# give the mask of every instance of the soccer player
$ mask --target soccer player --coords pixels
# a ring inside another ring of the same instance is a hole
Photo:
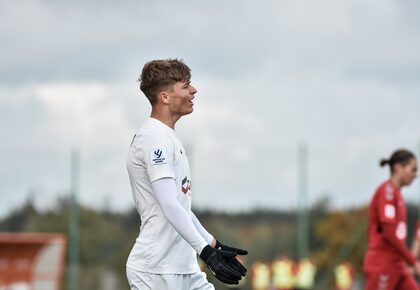
[[[407,227],[406,222],[406,207],[400,190],[402,187],[410,185],[415,178],[417,173],[417,162],[414,154],[406,150],[402,149],[394,152],[390,158],[381,160],[380,166],[390,165],[390,178],[381,184],[377,189],[369,206],[368,221],[369,221],[368,236],[368,249],[364,261],[364,271],[366,275],[366,281],[365,290],[412,290],[419,289],[412,274],[409,271],[406,264],[414,267],[414,271],[418,274],[420,273],[420,264],[410,252],[405,244],[406,240]]]
[[[191,186],[191,174],[186,152],[175,131],[175,124],[183,116],[193,112],[193,101],[197,91],[190,83],[190,69],[183,61],[175,59],[153,60],[144,65],[139,81],[141,90],[151,103],[152,108],[150,117],[137,132],[132,141],[127,158],[127,165],[134,202],[141,219],[140,233],[131,251],[126,264],[127,277],[131,290],[141,289],[166,290],[207,290],[214,289],[213,285],[207,281],[206,276],[199,268],[197,261],[197,253],[216,278],[227,284],[237,284],[246,273],[245,267],[236,259],[236,255],[246,255],[247,251],[227,246],[218,241],[204,228],[191,210],[192,191]]]

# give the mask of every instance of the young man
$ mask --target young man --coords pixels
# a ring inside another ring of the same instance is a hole
[[[410,252],[405,244],[407,231],[406,220],[406,209],[403,197],[400,191],[402,187],[410,185],[415,178],[417,173],[417,161],[413,153],[404,149],[395,151],[389,159],[385,159],[380,162],[381,166],[389,165],[390,169],[390,178],[381,184],[376,191],[369,207],[368,249],[364,261],[364,269],[366,276],[366,281],[365,290],[415,290],[419,289],[415,281],[413,276],[409,271],[406,264],[414,267],[414,271],[418,274],[420,273],[420,263]]]
[[[207,280],[205,274],[200,271],[196,255],[198,254],[217,279],[228,284],[238,284],[247,271],[236,258],[236,254],[245,255],[247,251],[223,245],[205,230],[191,210],[191,174],[185,150],[175,132],[175,124],[183,116],[193,112],[193,101],[197,91],[190,83],[190,68],[180,60],[167,59],[169,60],[154,60],[145,64],[139,79],[141,91],[145,94],[152,106],[151,116],[134,136],[127,156],[127,165],[134,201],[141,220],[140,233],[130,254],[126,266],[127,276],[131,289],[188,290],[209,290],[215,288]]]

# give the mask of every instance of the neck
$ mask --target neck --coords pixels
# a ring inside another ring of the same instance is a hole
[[[402,186],[400,179],[397,176],[393,175],[390,177],[390,181],[393,186],[398,189],[400,189]]]
[[[150,117],[153,118],[154,118],[160,121],[171,128],[175,130],[175,123],[179,120],[180,116],[176,116],[155,108],[152,108],[152,111]]]

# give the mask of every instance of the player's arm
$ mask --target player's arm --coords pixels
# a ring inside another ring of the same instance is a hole
[[[399,225],[405,228],[398,228],[397,214],[396,216],[397,207],[396,205],[398,202],[394,196],[389,197],[389,194],[381,193],[378,198],[378,203],[380,226],[380,230],[385,241],[389,243],[404,259],[409,265],[414,265],[416,261],[415,257],[412,255],[404,243],[406,236],[406,225]]]
[[[412,255],[417,258],[419,256],[420,250],[420,240],[416,238],[415,238],[412,244],[411,251]]]
[[[416,224],[416,227],[412,244],[411,251],[411,252],[415,258],[418,258],[420,254],[420,220],[418,220]]]
[[[238,255],[246,255],[248,252],[245,250],[240,249],[228,246],[223,244],[219,241],[214,238],[202,225],[198,219],[192,211],[191,213],[191,217],[194,225],[203,238],[214,248],[236,253]],[[243,276],[245,276],[247,272],[247,269],[235,258],[237,257],[234,257],[228,261],[229,266],[230,266],[237,271]]]
[[[219,249],[221,249],[235,252],[239,255],[246,255],[249,253],[245,250],[228,246],[217,240],[204,228],[198,219],[192,211],[191,213],[191,217],[194,225],[203,238],[213,247]]]
[[[170,178],[164,178],[156,180],[152,183],[153,191],[155,197],[161,208],[163,213],[168,221],[173,227],[195,250],[199,254],[201,253],[204,247],[208,244],[200,234],[199,234],[185,210],[177,200],[177,191],[174,179]]]
[[[416,259],[411,253],[405,245],[404,242],[397,237],[396,230],[397,230],[395,224],[394,224],[387,223],[382,225],[383,235],[383,236],[388,243],[393,246],[393,247],[404,259],[408,264],[412,266],[416,263]]]
[[[207,265],[216,278],[227,284],[238,284],[242,274],[229,266],[228,261],[235,257],[236,253],[228,251],[219,250],[215,249],[209,245],[200,234],[195,227],[190,216],[181,205],[177,199],[178,193],[174,179],[170,178],[162,178],[152,182],[153,193],[156,199],[161,208],[163,213],[168,221],[179,234],[186,241],[194,248],[201,258]]]
[[[192,211],[191,213],[191,219],[195,227],[200,234],[208,244],[215,248],[216,244],[216,240],[214,238],[202,225],[198,219]]]

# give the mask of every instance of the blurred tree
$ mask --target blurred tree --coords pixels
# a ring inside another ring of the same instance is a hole
[[[117,277],[115,290],[128,288],[126,279],[125,268],[126,260],[138,234],[141,222],[137,212],[134,208],[121,213],[116,213],[109,210],[98,210],[81,206],[80,213],[80,252],[81,272],[80,290],[97,289],[103,279],[104,275]],[[295,211],[271,211],[259,209],[252,212],[231,214],[225,213],[195,210],[194,211],[204,226],[218,239],[228,244],[249,250],[249,254],[243,261],[248,267],[257,261],[262,261],[270,263],[277,257],[286,255],[294,259],[296,252],[296,237],[297,215]],[[340,256],[348,256],[356,271],[360,273],[364,253],[366,245],[366,231],[360,227],[366,219],[366,208],[360,208],[337,211],[330,211],[329,198],[325,197],[316,201],[310,210],[310,245],[311,257],[315,259],[321,272],[321,276],[325,277],[333,263],[341,263]],[[68,211],[69,201],[66,197],[58,199],[54,207],[43,211],[37,210],[33,203],[33,199],[29,198],[20,208],[15,209],[7,216],[0,220],[0,231],[57,232],[68,234]],[[414,224],[417,217],[417,207],[412,204],[407,204],[409,237],[412,236]],[[217,289],[228,289],[208,275],[209,279],[216,284]],[[66,289],[67,284],[64,280],[62,289]],[[243,289],[249,289],[249,283]]]
[[[322,248],[314,253],[320,267],[325,268],[339,258],[347,259],[360,270],[361,264],[363,260],[363,256],[366,249],[366,233],[367,209],[365,208],[354,209],[346,211],[334,211],[329,214],[316,225],[315,230],[315,234],[322,244]]]

